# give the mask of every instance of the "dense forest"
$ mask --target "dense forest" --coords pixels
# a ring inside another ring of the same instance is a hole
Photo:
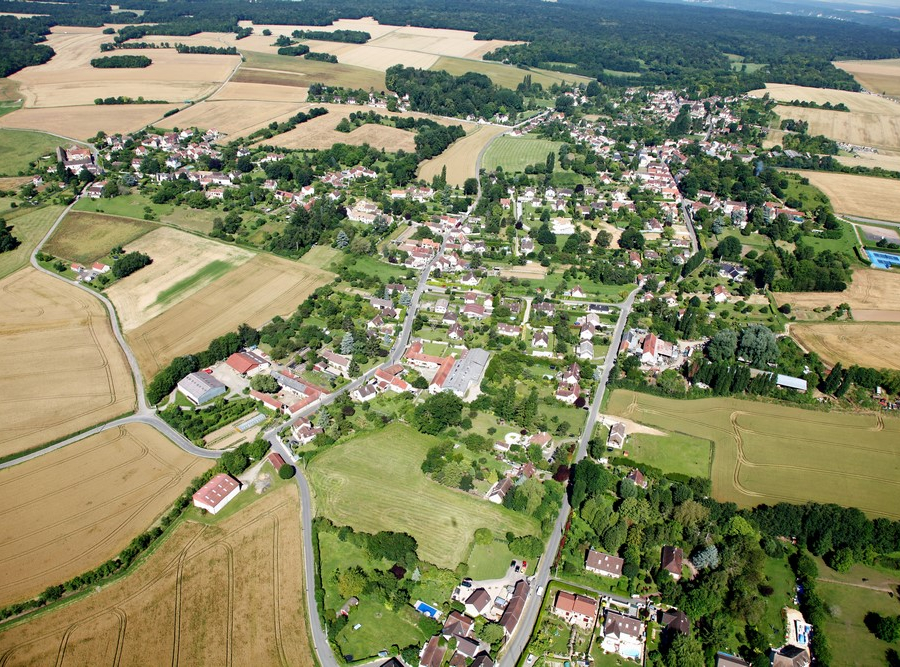
[[[471,0],[460,0],[449,7],[443,0],[404,0],[388,3],[378,0],[309,0],[301,4],[274,0],[247,3],[240,0],[220,0],[214,3],[185,0],[149,4],[144,0],[122,0],[115,22],[133,21],[148,24],[126,28],[116,39],[141,37],[147,34],[188,35],[203,31],[250,33],[238,26],[238,20],[295,25],[330,25],[335,19],[373,16],[384,24],[475,30],[479,39],[503,39],[529,42],[500,49],[488,57],[527,67],[542,67],[590,76],[609,83],[640,83],[671,86],[685,85],[696,91],[735,92],[759,87],[764,80],[857,90],[858,85],[849,75],[829,64],[836,58],[887,58],[900,56],[897,37],[891,31],[845,22],[698,7],[615,0],[599,5],[588,0],[542,3],[525,0],[496,0],[489,5]],[[42,6],[49,16],[34,25],[100,25],[111,17],[108,6],[85,0]],[[18,35],[25,48],[9,48],[7,40],[0,40],[0,70],[17,71],[39,52],[22,39],[27,33]],[[31,13],[34,5],[22,0],[2,0],[0,11]],[[766,63],[768,70],[734,69],[725,53],[739,55],[748,63]],[[141,17],[126,11],[130,8],[147,10]]]
[[[95,68],[146,68],[152,64],[152,60],[146,56],[138,55],[123,55],[121,56],[107,56],[96,58],[91,60],[91,66]]]
[[[458,77],[443,71],[428,71],[396,65],[386,70],[385,79],[387,88],[401,97],[408,96],[411,110],[446,116],[461,117],[472,116],[490,118],[498,113],[514,114],[524,108],[523,98],[519,93],[494,85],[487,76],[470,72]]]

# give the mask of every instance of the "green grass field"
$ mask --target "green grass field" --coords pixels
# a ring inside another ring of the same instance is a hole
[[[526,75],[531,75],[533,83],[540,83],[544,88],[548,88],[555,84],[570,83],[582,83],[587,84],[591,79],[583,76],[539,69],[524,70],[512,65],[506,65],[498,62],[486,61],[479,61],[445,56],[440,58],[430,69],[446,71],[455,76],[459,76],[468,72],[474,72],[486,75],[497,85],[511,89],[515,89],[524,79]]]
[[[315,457],[309,465],[309,475],[315,494],[316,512],[339,525],[349,525],[355,529],[373,533],[383,530],[406,532],[417,539],[419,557],[438,566],[453,569],[464,558],[477,528],[488,527],[499,535],[509,531],[518,535],[537,534],[538,527],[534,519],[438,484],[426,477],[419,468],[428,449],[439,441],[435,438],[421,434],[406,426],[395,423],[379,431],[362,434]]]
[[[322,83],[329,86],[367,89],[374,88],[382,92],[385,88],[384,72],[343,64],[335,64],[294,57],[248,51],[243,53],[245,61],[235,80],[244,80],[241,75],[248,75],[252,78],[267,74],[262,72],[245,72],[242,68],[273,70],[281,72],[290,72],[304,75],[304,87],[314,83]]]
[[[712,447],[710,441],[676,433],[666,436],[657,436],[645,434],[635,434],[628,437],[625,448],[633,460],[660,468],[665,472],[679,473],[695,477],[709,477],[711,464]]]
[[[207,234],[212,230],[214,218],[223,216],[220,210],[214,209],[195,209],[184,207],[179,207],[169,204],[154,204],[145,196],[136,192],[109,199],[97,199],[83,198],[76,203],[74,210],[78,211],[103,213],[111,215],[143,220],[147,209],[153,214],[155,220],[191,231]]]
[[[371,256],[354,257],[346,254],[345,264],[350,270],[363,273],[370,276],[376,276],[386,283],[394,280],[405,275],[406,270],[403,266],[389,264]],[[341,257],[337,257],[333,262],[333,266],[330,270],[334,271]]]
[[[549,153],[556,153],[562,144],[561,142],[555,142],[526,135],[522,137],[501,136],[490,145],[484,156],[483,163],[484,168],[489,171],[502,167],[506,172],[524,171],[525,167],[532,164],[544,164]]]
[[[342,256],[341,251],[328,245],[317,245],[312,248],[299,259],[299,263],[307,265],[316,268],[328,270],[334,261]]]
[[[38,208],[20,208],[4,216],[5,222],[13,227],[13,235],[20,241],[20,245],[14,250],[0,254],[0,279],[4,278],[19,269],[28,264],[30,255],[37,244],[52,225],[62,210],[63,206],[51,205]]]
[[[234,268],[234,264],[223,260],[214,260],[200,269],[192,275],[176,283],[158,294],[155,303],[161,305],[165,305],[172,301],[185,291],[193,288],[202,282],[204,285],[212,283],[216,279],[222,276]]]
[[[495,579],[505,576],[509,568],[510,562],[517,558],[509,549],[505,539],[496,538],[490,545],[475,545],[467,562],[469,566],[468,575],[476,580]],[[529,569],[533,568],[533,564],[529,564]]]
[[[66,140],[43,133],[8,129],[0,129],[0,175],[6,175],[11,176],[18,175],[20,171],[27,173],[29,169],[29,163],[43,156],[52,155],[55,162],[55,150],[57,146],[69,144]]]
[[[417,625],[419,614],[410,607],[403,607],[397,612],[390,611],[383,604],[369,600],[361,599],[358,607],[351,613],[349,622],[338,634],[336,639],[341,649],[343,655],[351,655],[358,659],[374,656],[380,650],[390,648],[391,643],[403,646],[425,642],[426,638]],[[353,630],[357,623],[361,628]]]
[[[830,413],[745,400],[718,398],[695,400],[670,399],[616,389],[610,397],[606,411],[669,432],[676,432],[711,441],[715,444],[712,470],[713,495],[717,500],[734,502],[743,507],[782,501],[796,503],[810,501],[856,507],[871,515],[900,518],[896,500],[900,491],[900,456],[896,444],[900,438],[900,420],[873,414]]]
[[[864,620],[867,613],[872,612],[887,615],[900,615],[900,603],[896,597],[884,592],[853,586],[824,582],[820,578],[817,589],[831,613],[824,625],[833,654],[832,664],[865,666],[890,664],[886,656],[888,650],[898,648],[875,637],[866,626]],[[829,578],[832,572],[819,567],[821,576]]]
[[[769,637],[772,645],[777,646],[783,642],[784,634],[784,620],[782,614],[782,610],[785,605],[792,605],[792,599],[794,594],[795,576],[786,558],[782,559],[767,557],[765,563],[764,570],[768,585],[772,587],[774,591],[771,597],[767,600],[764,617],[759,627],[760,631],[766,633]]]
[[[108,215],[76,212],[70,212],[64,219],[44,247],[44,251],[61,258],[86,264],[108,255],[112,248],[123,245],[127,251],[127,245],[157,227],[154,223]]]

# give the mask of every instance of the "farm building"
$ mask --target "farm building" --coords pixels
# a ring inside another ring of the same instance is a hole
[[[196,372],[188,375],[180,381],[177,386],[178,391],[196,405],[200,405],[216,397],[226,393],[227,389],[226,385],[221,382],[208,373]]]
[[[277,472],[286,464],[283,458],[278,452],[273,452],[268,455],[267,460],[270,462]]]
[[[241,490],[241,483],[226,473],[219,473],[192,495],[194,506],[215,514],[225,507]]]
[[[226,364],[236,371],[237,373],[251,377],[269,368],[271,363],[257,352],[250,350],[234,353],[226,360]]]

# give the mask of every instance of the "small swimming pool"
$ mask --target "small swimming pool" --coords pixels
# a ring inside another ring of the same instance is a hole
[[[875,268],[888,269],[894,266],[900,266],[900,255],[871,250],[865,250],[868,256]]]
[[[440,615],[441,612],[437,609],[421,601],[417,600],[413,606],[417,611],[430,618],[437,619]]]

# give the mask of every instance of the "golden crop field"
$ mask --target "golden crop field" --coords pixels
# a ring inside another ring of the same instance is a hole
[[[77,28],[56,26],[47,39],[47,44],[53,48],[57,55],[45,64],[29,67],[9,77],[18,82],[27,108],[66,107],[93,104],[95,98],[122,95],[178,103],[188,100],[195,100],[212,92],[225,81],[240,61],[239,56],[180,54],[173,49],[130,50],[130,55],[145,55],[154,62],[148,67],[136,69],[95,69],[90,64],[90,60],[101,55],[100,44],[111,40],[98,28]]]
[[[829,172],[802,171],[797,173],[808,179],[811,184],[823,192],[829,199],[836,213],[890,221],[900,221],[900,180],[867,176]]]
[[[792,314],[797,316],[799,320],[810,319],[822,319],[827,313],[819,314],[808,312],[826,305],[834,308],[844,302],[851,306],[853,317],[855,321],[900,322],[900,273],[875,269],[861,269],[853,272],[853,280],[844,292],[775,293],[775,297],[779,305],[789,303],[793,307]]]
[[[774,101],[789,102],[795,100],[813,102],[820,104],[827,102],[834,104],[843,103],[854,113],[881,114],[896,115],[900,112],[894,110],[895,103],[875,95],[832,89],[807,87],[787,84],[780,84],[768,83],[765,88],[752,91],[748,94],[760,97],[767,93]],[[803,107],[787,107],[792,111],[796,110],[804,111]],[[848,112],[835,112],[842,115]]]
[[[874,414],[848,414],[836,412],[822,412],[773,404],[726,398],[691,400],[670,399],[616,389],[610,397],[607,413],[626,417],[663,430],[709,440],[714,443],[712,470],[713,496],[721,502],[734,502],[743,507],[780,502],[800,503],[810,501],[856,507],[871,515],[900,518],[896,500],[900,491],[900,419]]]
[[[525,70],[515,66],[493,61],[488,61],[442,56],[431,66],[431,70],[443,70],[457,76],[470,72],[480,73],[486,75],[497,85],[515,89],[524,79],[527,75],[531,76],[533,83],[539,83],[545,88],[549,88],[554,84],[572,83],[581,84],[587,84],[591,79],[583,76],[540,69],[533,69]]]
[[[36,596],[48,586],[60,583],[97,566],[118,554],[135,535],[148,528],[186,488],[192,479],[211,466],[213,462],[187,454],[148,425],[132,424],[108,430],[38,458],[0,472],[0,515],[9,533],[0,546],[0,606]]]
[[[890,59],[886,60],[846,61],[834,62],[835,66],[848,72],[865,88],[871,92],[893,96],[900,95],[900,59]]]
[[[153,223],[135,219],[97,213],[71,211],[66,216],[43,247],[43,251],[66,260],[85,264],[89,264],[109,254],[111,250],[117,246],[126,246],[129,251],[133,242],[158,226]]]
[[[0,382],[0,457],[30,449],[132,411],[136,405],[132,376],[123,353],[113,335],[105,308],[94,296],[28,267],[0,281],[0,347],[8,352]]]
[[[477,176],[477,159],[479,154],[493,138],[503,133],[507,128],[494,125],[478,125],[467,136],[457,141],[439,156],[421,163],[418,172],[418,178],[430,181],[436,176],[440,174],[445,165],[447,170],[447,182],[453,185],[461,187],[466,179]]]
[[[233,80],[226,84],[208,100],[212,102],[227,101],[255,101],[303,104],[307,99],[307,90],[300,88],[292,88],[285,86],[237,82]]]
[[[888,323],[811,323],[807,324],[792,324],[790,331],[792,336],[807,350],[816,352],[826,364],[833,364],[839,361],[846,366],[857,364],[865,367],[884,368],[900,370],[900,324]]]
[[[263,141],[267,145],[274,145],[291,149],[327,149],[336,143],[355,145],[369,144],[375,148],[395,151],[401,149],[410,152],[415,150],[415,135],[412,131],[372,124],[367,124],[355,129],[349,133],[339,132],[335,129],[339,122],[353,113],[366,113],[370,108],[354,105],[316,104],[302,105],[304,110],[317,106],[323,106],[328,109],[329,113],[298,125],[295,129]],[[421,114],[392,114],[380,109],[380,115],[397,116],[423,115]],[[460,125],[465,125],[463,120]]]
[[[282,122],[299,112],[300,106],[295,102],[277,102],[262,100],[211,100],[192,105],[164,120],[166,127],[196,127],[203,130],[215,129],[232,139],[247,135],[274,122]],[[280,87],[281,89],[294,90],[290,88]]]
[[[185,521],[177,527],[164,543],[125,577],[67,605],[8,626],[0,635],[0,658],[6,666],[48,664],[140,666],[165,664],[198,665],[313,665],[306,629],[298,492],[295,484],[285,484],[261,497],[236,514],[220,520]]]
[[[276,315],[288,315],[316,288],[330,281],[333,274],[278,257],[260,254],[126,334],[132,348],[146,377],[151,378],[175,357],[204,350],[213,338],[235,330],[242,322],[259,327]]]
[[[891,171],[900,171],[900,153],[888,150],[880,150],[876,153],[868,152],[861,152],[850,155],[839,155],[834,158],[840,163],[852,167],[859,166],[871,168],[879,167]]]
[[[162,118],[163,114],[178,105],[134,105],[117,105],[34,108],[23,108],[0,117],[0,127],[16,128],[61,133],[78,140],[86,140],[92,138],[101,130],[109,134],[126,133],[135,131]]]
[[[250,51],[244,53],[245,61],[233,81],[267,83],[254,77],[247,78],[248,73],[268,74],[289,73],[296,74],[302,82],[297,85],[307,87],[314,83],[322,83],[329,86],[367,89],[372,88],[381,91],[385,90],[384,72],[341,63],[335,64],[295,57]]]
[[[207,286],[219,275],[252,259],[254,255],[250,251],[166,227],[161,227],[134,242],[128,244],[126,250],[143,252],[153,258],[153,263],[137,272],[113,284],[105,293],[115,306],[123,331],[131,331]],[[223,267],[224,271],[211,271],[207,269],[210,265]]]

